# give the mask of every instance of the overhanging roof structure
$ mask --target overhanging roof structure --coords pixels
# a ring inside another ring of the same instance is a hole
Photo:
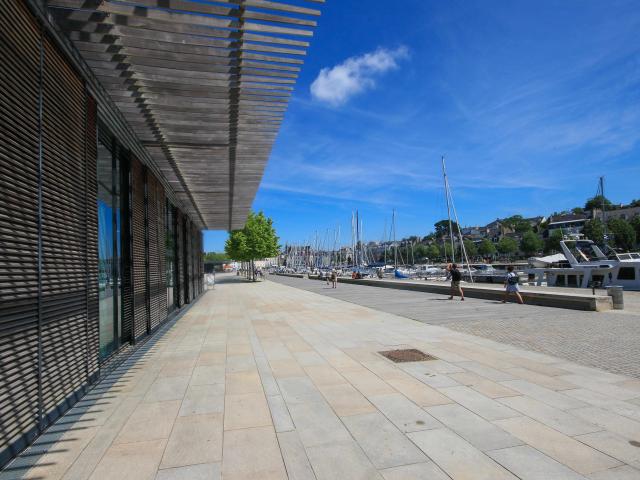
[[[320,11],[307,7],[308,3],[320,4],[325,0],[230,0],[226,1],[186,0],[49,0],[47,4],[58,25],[70,39],[131,126],[178,199],[190,215],[204,229],[235,229],[243,226],[261,180],[266,163],[285,111]]]

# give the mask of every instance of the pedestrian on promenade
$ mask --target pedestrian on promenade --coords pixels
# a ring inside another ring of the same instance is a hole
[[[464,301],[464,293],[460,283],[462,279],[462,275],[457,266],[457,264],[453,263],[448,268],[449,272],[449,276],[451,279],[451,294],[448,300],[453,300],[454,294],[458,293],[461,297],[461,301]]]
[[[330,277],[331,275],[332,288],[337,288],[337,271],[334,269],[332,269],[331,273]]]
[[[502,303],[506,303],[510,293],[514,293],[516,296],[519,304],[525,304],[519,290],[519,279],[517,273],[514,272],[514,266],[508,266],[504,284],[505,288],[504,299],[503,297]]]

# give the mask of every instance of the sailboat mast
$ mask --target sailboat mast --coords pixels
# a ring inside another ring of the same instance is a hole
[[[383,239],[382,239],[384,251],[384,265],[386,268],[387,260],[387,244],[386,240],[387,230],[387,221],[385,217],[385,220],[383,234]]]
[[[392,227],[393,233],[394,253],[394,267],[397,271],[397,251],[396,232],[395,211],[393,208],[392,213]]]
[[[452,225],[451,212],[450,197],[448,181],[446,171],[445,161],[445,157],[443,156],[441,157],[443,176],[444,184],[446,201],[449,229],[450,238],[452,250],[452,262],[455,263],[455,247],[453,231]],[[445,250],[445,257],[446,255],[446,248]]]
[[[356,248],[357,252],[356,256],[357,260],[357,265],[359,268],[361,260],[360,253],[360,227],[359,212],[360,211],[356,210]]]
[[[351,229],[351,262],[355,267],[355,239],[354,218],[354,213],[352,210]]]
[[[448,196],[449,202],[450,200],[450,205],[455,217],[455,221],[458,228],[458,235],[461,247],[461,262],[466,262],[470,280],[473,284],[474,279],[472,274],[471,267],[467,254],[466,249],[464,244],[462,232],[460,228],[460,222],[458,217],[450,187],[446,179],[446,184]]]
[[[337,261],[338,265],[342,266],[342,256],[341,258],[342,252],[341,244],[340,231],[340,224],[338,224],[337,231],[337,246],[338,250],[337,257]]]
[[[607,238],[608,236],[607,231],[606,214],[605,205],[604,182],[604,176],[599,176],[599,187],[601,198],[602,218],[604,234],[604,239],[605,246],[607,243]]]

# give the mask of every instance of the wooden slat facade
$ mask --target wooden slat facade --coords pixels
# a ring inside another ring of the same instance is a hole
[[[40,55],[41,31],[24,5],[3,1],[0,5],[0,57],[2,65],[0,71],[0,376],[0,466],[37,435],[40,408],[39,403],[39,267],[39,145]]]
[[[157,329],[176,308],[167,304],[167,244],[175,263],[174,302],[178,309],[194,301],[203,291],[202,228],[234,229],[243,225],[285,110],[319,11],[279,1],[249,0],[208,3],[179,0],[5,0],[0,2],[0,459],[1,468],[78,399],[99,376],[102,363]],[[113,174],[113,219],[120,215],[120,229],[113,228],[117,254],[103,258],[114,270],[100,278],[98,199],[99,158],[108,150],[121,175]],[[109,286],[117,316],[113,344],[101,350],[100,298]],[[174,219],[175,241],[166,243],[167,218]],[[167,205],[172,205],[173,215],[166,215]]]

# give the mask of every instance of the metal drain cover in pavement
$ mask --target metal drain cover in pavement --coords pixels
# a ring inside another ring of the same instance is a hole
[[[432,360],[436,360],[437,358],[421,351],[416,349],[397,349],[399,350],[382,351],[378,353],[391,360],[396,363],[425,361]]]

